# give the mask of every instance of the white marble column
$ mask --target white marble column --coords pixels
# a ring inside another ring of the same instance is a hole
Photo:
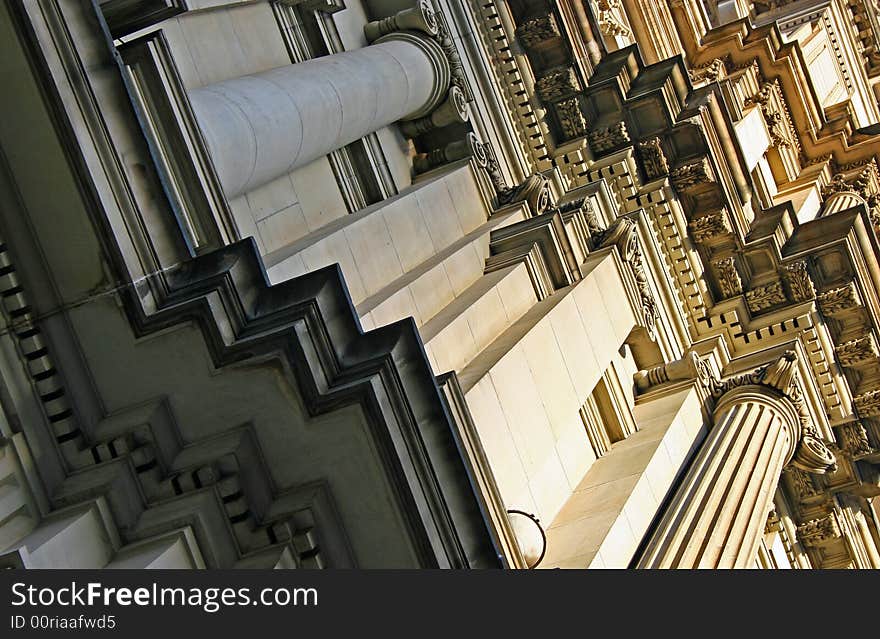
[[[781,472],[790,461],[813,472],[821,472],[834,465],[834,457],[805,424],[804,407],[798,391],[793,354],[786,354],[777,362],[758,372],[727,383],[715,407],[714,424],[693,461],[639,562],[641,568],[738,568],[752,565],[757,551]]]
[[[640,565],[653,568],[728,568],[749,565],[754,558],[766,518],[781,471],[793,452],[791,420],[797,417],[792,408],[759,387],[745,386],[729,394],[716,413],[715,424],[709,433]]]
[[[248,191],[399,120],[415,119],[428,115],[446,98],[450,84],[450,69],[448,61],[439,45],[424,33],[408,30],[388,33],[362,49],[326,56],[248,76],[228,80],[190,91],[190,101],[226,195],[231,198]]]

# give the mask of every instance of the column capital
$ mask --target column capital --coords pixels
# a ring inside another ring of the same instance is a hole
[[[821,440],[809,412],[798,373],[798,358],[795,351],[787,351],[775,361],[751,371],[722,380],[712,377],[708,377],[710,394],[716,400],[715,413],[716,417],[733,404],[746,401],[784,402],[788,409],[782,411],[791,430],[793,448],[786,462],[808,472],[822,474],[836,469],[836,459],[833,453]]]
[[[377,45],[388,42],[406,42],[416,46],[425,54],[428,59],[433,71],[430,97],[420,109],[401,118],[402,121],[414,120],[428,116],[446,99],[451,83],[451,69],[449,60],[442,48],[434,39],[418,31],[393,31],[375,40],[371,45]]]
[[[469,114],[466,97],[459,87],[453,84],[450,88],[445,101],[430,114],[421,118],[404,120],[399,123],[401,132],[407,137],[414,138],[429,131],[456,123],[465,124],[469,119]]]

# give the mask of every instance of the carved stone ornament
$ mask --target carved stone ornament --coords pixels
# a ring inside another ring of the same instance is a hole
[[[464,66],[457,48],[446,24],[444,14],[438,14],[437,24],[438,28],[438,32],[436,39],[439,44],[449,63],[451,76],[451,84],[460,89],[469,102],[473,99],[472,94],[468,86]]]
[[[590,199],[586,198],[582,198],[564,204],[559,207],[559,212],[563,214],[569,213],[573,211],[577,211],[582,215],[591,243],[595,244],[595,238],[604,233],[605,229],[601,223]]]
[[[635,222],[627,218],[621,217],[611,227],[595,238],[598,248],[604,248],[609,246],[616,245],[624,262],[630,266],[641,298],[643,321],[648,332],[653,340],[656,322],[659,317],[659,311],[657,303],[650,288],[643,261],[643,256],[639,242]]]
[[[824,497],[823,492],[815,486],[810,474],[794,466],[790,466],[786,469],[786,473],[789,478],[791,487],[796,497],[799,502],[806,502],[815,501],[817,497]]]
[[[529,48],[533,48],[543,42],[560,37],[560,31],[554,14],[550,13],[536,16],[522,22],[516,29],[516,37],[523,45]]]
[[[801,260],[785,266],[785,276],[791,301],[796,302],[802,302],[814,298],[816,295],[815,287],[808,271],[806,262]]]
[[[862,424],[858,422],[852,422],[839,428],[838,432],[842,447],[846,451],[856,458],[863,456],[872,454],[877,451],[870,444],[866,430]]]
[[[699,243],[704,243],[717,237],[728,235],[732,232],[731,226],[726,211],[722,209],[717,211],[712,211],[694,219],[690,222],[689,227],[692,236],[695,241]]]
[[[732,256],[713,262],[721,293],[723,300],[743,294],[743,288],[741,279],[736,266],[736,259]]]
[[[499,194],[510,189],[504,177],[497,159],[494,149],[489,142],[482,143],[483,153],[486,158],[486,171],[495,192]]]
[[[618,36],[628,38],[632,33],[626,22],[621,5],[621,0],[597,0],[595,4],[597,11],[597,19],[600,30],[604,35],[613,37]]]
[[[748,308],[753,313],[762,311],[786,302],[786,298],[781,281],[777,281],[756,287],[745,294]]]
[[[812,473],[821,474],[828,472],[834,472],[837,468],[836,458],[833,452],[818,438],[810,434],[802,435],[800,443],[798,446],[792,463],[802,469]]]
[[[795,148],[800,151],[800,144],[794,124],[778,78],[773,81],[764,83],[758,93],[745,101],[746,106],[752,104],[760,107],[769,131],[772,146],[779,148]]]
[[[710,378],[709,389],[712,396],[718,400],[730,390],[747,385],[763,386],[775,390],[791,402],[798,416],[800,431],[800,437],[791,464],[805,471],[818,474],[832,472],[837,468],[836,459],[833,453],[820,439],[816,428],[813,424],[804,398],[797,372],[797,354],[793,351],[787,351],[776,361],[750,372],[721,380]]]
[[[687,70],[692,83],[697,84],[704,82],[715,82],[724,78],[726,71],[726,63],[724,59],[720,58],[715,58],[710,63]]]
[[[455,85],[451,85],[446,100],[429,115],[418,119],[400,122],[399,127],[402,133],[407,137],[412,139],[428,131],[456,123],[461,124],[467,122],[469,118],[469,114],[467,106],[467,100],[461,89]]]
[[[808,521],[798,526],[797,531],[798,540],[805,546],[810,547],[821,547],[832,543],[842,535],[836,516],[833,512],[826,516]]]
[[[545,104],[558,101],[575,93],[580,89],[579,83],[573,67],[568,66],[554,68],[548,71],[537,80],[535,84],[535,89],[539,97]]]
[[[829,183],[822,188],[822,195],[824,199],[834,194],[845,193],[859,194],[855,186],[848,184],[846,177],[842,174],[838,173],[833,176]]]
[[[862,363],[873,361],[880,355],[875,341],[873,335],[869,334],[867,336],[846,342],[836,347],[835,350],[840,364],[845,367],[852,367],[857,366]]]
[[[674,187],[680,191],[687,191],[700,185],[714,181],[709,163],[708,158],[704,157],[699,160],[682,165],[673,169],[670,173],[670,179]]]
[[[876,390],[863,393],[854,398],[854,403],[857,410],[861,417],[876,417],[880,416],[880,391]]]
[[[631,141],[624,122],[618,122],[610,127],[594,130],[589,133],[588,138],[590,146],[594,153],[598,154],[603,153],[619,146],[627,144]]]
[[[860,306],[859,298],[854,282],[850,282],[849,284],[839,287],[827,290],[817,296],[817,300],[820,310],[827,316],[834,317],[850,309]]]
[[[640,142],[638,146],[639,152],[646,175],[649,180],[654,180],[668,173],[669,169],[668,162],[663,151],[660,139],[656,137]]]
[[[531,175],[519,185],[499,192],[497,197],[499,206],[503,206],[524,201],[529,204],[534,214],[538,215],[550,209],[553,204],[549,179],[538,173]]]
[[[829,183],[822,190],[823,197],[827,198],[835,194],[851,194],[856,195],[866,201],[877,195],[877,183],[880,178],[877,165],[873,161],[865,165],[856,165],[855,169],[862,169],[854,178],[848,178],[842,173],[835,174]]]
[[[566,139],[571,139],[581,137],[587,134],[587,121],[582,111],[578,97],[573,97],[558,102],[554,105],[562,132]]]

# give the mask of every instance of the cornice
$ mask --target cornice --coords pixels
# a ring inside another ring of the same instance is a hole
[[[431,550],[425,545],[423,559],[431,563],[434,552],[446,556],[441,562],[460,567],[493,563],[497,558],[489,543],[473,556],[465,552],[461,536],[477,539],[488,535],[451,434],[455,428],[444,405],[417,330],[411,318],[363,334],[338,264],[324,268],[275,286],[268,286],[255,243],[249,238],[191,260],[166,276],[168,294],[155,312],[147,315],[132,294],[124,297],[136,334],[146,335],[183,322],[193,321],[202,331],[216,367],[266,356],[287,359],[310,414],[315,415],[353,403],[359,403],[376,426],[386,431],[378,440],[387,449],[386,459],[402,500],[411,504],[405,509],[415,529],[428,528],[427,534],[441,545]],[[411,520],[426,507],[431,519]],[[223,303],[210,302],[216,295]]]
[[[729,56],[733,67],[740,67],[757,62],[761,72],[768,82],[778,81],[804,148],[807,160],[831,155],[839,164],[866,161],[876,156],[876,145],[856,134],[858,129],[852,122],[844,126],[836,123],[832,129],[826,121],[823,108],[812,89],[807,68],[800,45],[796,42],[785,42],[775,22],[758,28],[752,25],[748,17],[703,33],[695,32],[683,18],[689,10],[684,3],[673,7],[673,15],[680,27],[680,34],[689,64],[696,67],[711,63],[714,59]]]

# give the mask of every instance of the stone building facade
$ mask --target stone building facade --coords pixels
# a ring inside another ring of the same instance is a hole
[[[880,568],[880,48],[880,7],[875,0],[722,1],[690,0],[12,0],[0,5],[0,198],[0,551],[3,565],[31,567],[304,567],[647,567]]]

